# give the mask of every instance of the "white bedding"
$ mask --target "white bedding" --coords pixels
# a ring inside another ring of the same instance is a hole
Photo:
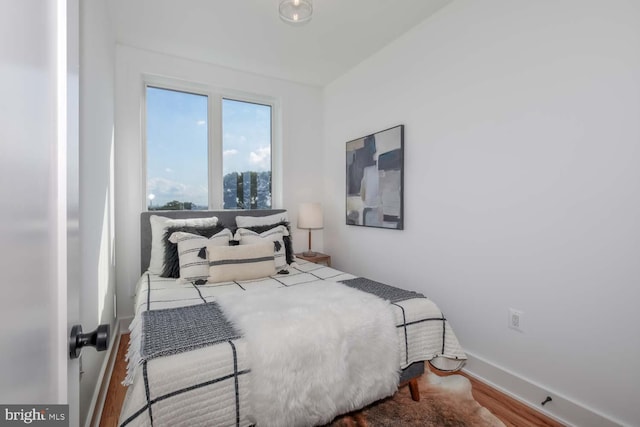
[[[250,402],[251,419],[259,426],[275,427],[327,424],[337,414],[346,413],[393,394],[397,389],[399,374],[398,336],[396,332],[394,315],[389,302],[369,293],[363,292],[338,283],[318,281],[291,287],[224,295],[217,300],[225,316],[246,339],[251,367]]]
[[[251,367],[248,361],[248,343],[245,337],[169,356],[160,357],[141,363],[139,355],[140,344],[141,312],[198,304],[214,301],[226,294],[235,294],[270,288],[279,288],[324,281],[334,282],[353,278],[355,276],[324,266],[301,261],[286,274],[254,281],[212,285],[194,286],[177,283],[174,279],[163,279],[154,275],[143,275],[138,284],[136,299],[136,316],[131,326],[128,375],[125,382],[130,385],[120,418],[120,425],[133,425],[248,426],[254,423],[250,408],[250,383]],[[392,304],[397,329],[400,369],[416,361],[429,360],[437,369],[457,370],[466,358],[446,320],[435,304],[426,298],[414,298]]]

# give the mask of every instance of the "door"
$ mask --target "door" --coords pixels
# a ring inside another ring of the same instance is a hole
[[[78,425],[78,362],[68,360],[68,326],[78,320],[78,198],[78,48],[78,0],[0,0],[0,294],[0,403],[29,405],[69,403],[70,407],[70,425]]]

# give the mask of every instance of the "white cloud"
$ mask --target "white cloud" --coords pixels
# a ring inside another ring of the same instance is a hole
[[[153,177],[148,180],[147,185],[147,192],[156,195],[153,201],[153,205],[160,206],[172,200],[187,201],[193,202],[200,205],[206,205],[208,195],[206,187],[200,185],[194,186],[159,177]]]
[[[230,156],[238,154],[238,150],[236,149],[231,149],[227,150],[224,150],[223,152],[223,156]]]
[[[206,120],[199,120],[195,123],[199,126],[205,125],[206,124]]]
[[[156,195],[156,198],[162,195],[168,197],[173,197],[184,194],[187,187],[185,184],[179,183],[165,178],[157,177],[153,177],[148,180],[147,187],[147,191]]]
[[[260,147],[257,151],[252,151],[249,155],[249,162],[260,170],[266,170],[270,169],[270,145],[265,147]]]
[[[261,147],[257,150],[250,153],[250,159],[251,163],[259,163],[263,161],[269,157],[270,155],[270,147],[266,146],[268,147]]]
[[[165,172],[169,173],[173,173],[174,172],[173,169],[169,168],[165,168]]]

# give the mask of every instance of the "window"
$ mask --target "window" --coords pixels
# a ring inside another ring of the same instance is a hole
[[[271,209],[271,106],[228,99],[223,99],[222,106],[223,148],[223,173],[224,209]]]
[[[183,210],[208,209],[208,96],[147,86],[146,95],[147,181],[148,210]]]
[[[190,91],[147,85],[145,90],[146,100],[146,205],[149,210],[200,210],[221,208],[228,209],[268,209],[272,207],[272,105],[239,99],[224,98],[220,95],[203,91]]]

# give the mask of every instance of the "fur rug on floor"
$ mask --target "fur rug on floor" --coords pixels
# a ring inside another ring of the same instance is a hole
[[[332,422],[328,427],[396,427],[400,426],[431,427],[462,427],[466,426],[481,427],[505,427],[503,423],[473,399],[471,392],[471,385],[468,379],[460,375],[453,375],[441,377],[429,372],[427,363],[426,371],[418,381],[420,393],[420,402],[412,401],[408,387],[403,387],[393,396],[371,405],[362,410],[339,417]]]

